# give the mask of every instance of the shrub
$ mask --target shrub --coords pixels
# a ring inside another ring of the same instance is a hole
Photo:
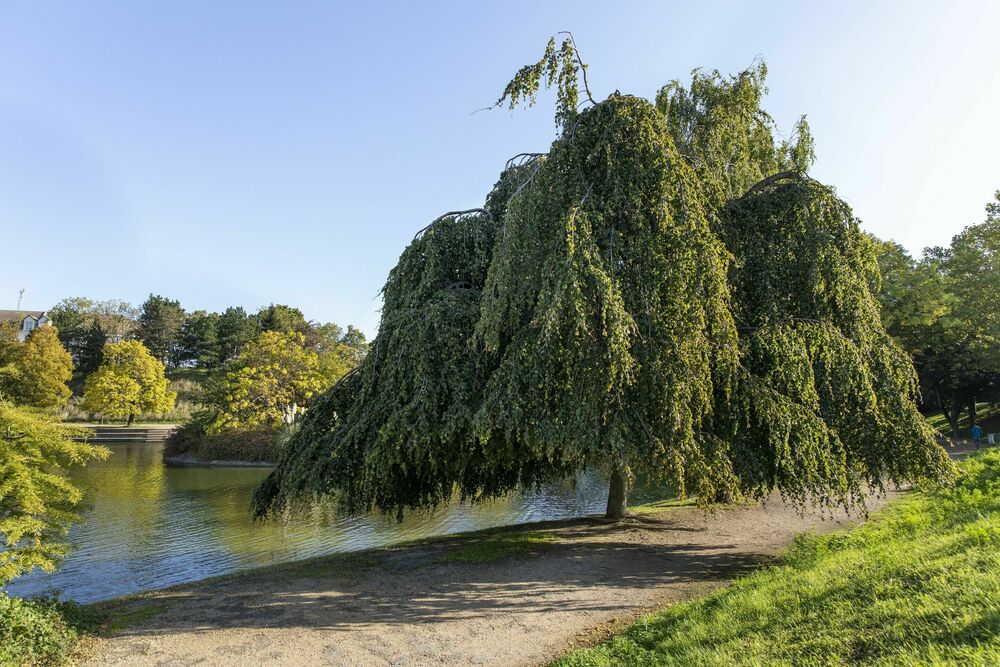
[[[50,599],[28,600],[10,597],[0,590],[0,665],[57,665],[63,663],[82,634],[87,617],[83,609],[72,603],[63,603]]]

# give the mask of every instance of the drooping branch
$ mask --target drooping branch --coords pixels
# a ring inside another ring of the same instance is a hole
[[[420,230],[414,235],[413,240],[417,240],[420,236],[432,227],[436,223],[447,218],[460,217],[471,214],[476,213],[482,214],[492,219],[492,216],[489,211],[483,208],[473,208],[470,209],[454,211],[450,211],[438,217],[429,224]]]
[[[578,49],[575,43],[574,35],[568,31],[559,31],[558,35],[567,35],[576,59],[582,73],[584,89],[588,99],[593,104],[597,104],[591,93],[587,76],[587,71],[588,65],[583,62]]]
[[[505,171],[517,167],[521,167],[531,163],[539,158],[547,155],[547,153],[541,153],[523,152],[512,157],[505,163]]]

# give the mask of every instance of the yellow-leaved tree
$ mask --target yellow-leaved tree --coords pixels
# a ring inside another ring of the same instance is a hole
[[[106,343],[103,349],[103,361],[97,370],[85,381],[82,408],[89,412],[99,413],[111,419],[126,419],[130,426],[138,413],[164,414],[172,410],[177,393],[169,391],[163,364],[152,356],[148,350],[140,341],[129,340],[115,343]]]
[[[83,435],[83,431],[64,427],[51,416],[37,410],[15,406],[0,395],[0,590],[15,577],[37,568],[52,571],[66,552],[69,546],[63,540],[71,523],[77,520],[82,493],[66,476],[65,471],[68,467],[83,465],[90,460],[106,458],[107,449],[72,440],[74,435]]]
[[[23,343],[14,338],[7,337],[0,349],[0,366],[4,366],[4,372],[0,374],[0,391],[10,400],[19,405],[49,410],[57,408],[65,404],[72,393],[66,383],[71,379],[73,370],[72,358],[60,342],[56,328],[49,326],[35,329]]]
[[[296,332],[265,331],[244,347],[238,357],[229,363],[224,374],[211,392],[216,415],[208,431],[217,433],[230,430],[279,427],[292,424],[313,395],[330,385],[325,381],[316,352],[306,348],[304,335]]]

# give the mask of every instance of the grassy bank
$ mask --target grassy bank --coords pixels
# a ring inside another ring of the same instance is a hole
[[[992,450],[963,462],[961,478],[954,489],[925,490],[902,499],[849,532],[800,538],[781,563],[737,580],[730,588],[696,601],[677,605],[641,618],[622,634],[597,647],[575,651],[556,663],[561,667],[628,665],[958,665],[1000,665],[1000,451]]]
[[[1000,406],[979,402],[977,406],[977,421],[985,432],[995,432],[1000,431]],[[944,415],[938,412],[928,416],[927,421],[936,429],[949,438],[952,434],[951,427]],[[971,439],[971,424],[967,410],[959,417],[959,437],[965,439]]]

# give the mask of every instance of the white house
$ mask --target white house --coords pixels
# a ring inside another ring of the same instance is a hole
[[[19,340],[24,341],[29,334],[36,328],[50,325],[51,323],[47,315],[46,311],[4,310],[0,310],[0,323],[7,322],[13,322],[17,323]]]

